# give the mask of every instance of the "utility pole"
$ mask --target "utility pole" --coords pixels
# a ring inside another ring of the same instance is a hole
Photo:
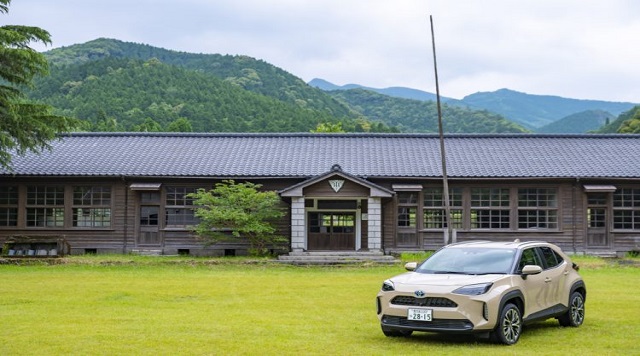
[[[451,218],[449,194],[446,160],[444,140],[442,116],[437,67],[436,52],[434,29],[432,16],[430,15],[430,21],[432,44],[433,59],[435,76],[435,80],[437,104],[439,135],[441,160],[443,179],[443,202],[445,209],[445,219],[446,227],[444,241],[445,245],[450,243],[453,236],[453,230]]]

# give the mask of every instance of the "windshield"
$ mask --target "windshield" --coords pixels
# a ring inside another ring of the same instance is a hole
[[[458,247],[454,248],[445,248],[440,250],[429,258],[415,270],[415,272],[433,274],[444,273],[465,274],[505,274],[509,273],[513,264],[516,253],[516,249],[499,249],[472,247]]]

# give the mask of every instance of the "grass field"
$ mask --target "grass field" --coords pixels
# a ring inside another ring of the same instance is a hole
[[[375,296],[383,280],[402,271],[401,266],[313,267],[282,266],[266,262],[249,263],[245,260],[223,259],[149,258],[126,256],[69,257],[57,265],[36,264],[27,266],[0,265],[0,355],[122,355],[221,355],[226,354],[355,355],[467,354],[472,353],[549,355],[554,354],[605,355],[640,354],[637,343],[640,332],[640,292],[636,289],[640,278],[640,267],[612,265],[594,258],[579,259],[588,289],[585,324],[579,328],[562,328],[553,320],[527,327],[518,344],[507,347],[468,337],[418,333],[407,339],[385,338],[381,332],[375,312]]]

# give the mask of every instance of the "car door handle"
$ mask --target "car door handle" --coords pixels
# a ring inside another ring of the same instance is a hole
[[[544,281],[546,283],[548,283],[552,281],[551,278],[547,277],[546,277]]]

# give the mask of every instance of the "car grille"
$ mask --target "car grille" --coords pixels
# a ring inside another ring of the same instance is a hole
[[[402,326],[414,328],[417,330],[422,330],[429,331],[427,330],[442,331],[469,331],[473,330],[473,324],[468,319],[435,319],[429,322],[423,321],[411,321],[404,317],[384,315],[381,322],[385,325],[394,326]]]
[[[445,308],[453,308],[457,307],[457,304],[451,300],[446,298],[436,297],[432,297],[418,298],[411,296],[396,296],[391,300],[391,304],[397,305],[414,306],[442,307]]]

